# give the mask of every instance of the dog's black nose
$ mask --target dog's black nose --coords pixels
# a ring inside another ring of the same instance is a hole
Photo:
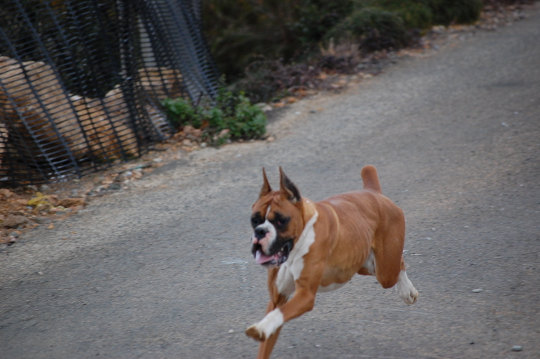
[[[265,237],[265,236],[268,232],[268,230],[264,228],[256,228],[255,231],[255,237],[259,240],[260,240]]]

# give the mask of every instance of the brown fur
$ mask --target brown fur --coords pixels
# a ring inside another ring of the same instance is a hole
[[[270,221],[276,212],[290,216],[290,223],[280,236],[284,238],[293,237],[296,244],[306,224],[317,210],[318,218],[315,224],[315,240],[304,257],[304,265],[299,278],[295,282],[295,293],[289,300],[277,291],[276,279],[280,268],[268,269],[268,286],[270,297],[267,313],[279,307],[285,322],[305,313],[313,308],[318,289],[334,283],[347,283],[354,274],[372,275],[364,265],[372,249],[375,259],[375,276],[383,288],[391,288],[397,283],[401,270],[406,270],[402,256],[405,234],[405,222],[402,210],[382,194],[375,166],[365,166],[361,173],[364,184],[364,190],[333,196],[323,201],[314,203],[304,198],[298,200],[294,198],[294,186],[281,170],[280,191],[272,191],[263,171],[264,182],[259,199],[253,206],[253,213],[260,213],[263,217],[271,204],[271,212],[267,214]],[[258,359],[269,358],[279,334],[280,328],[267,338],[251,326],[245,333],[261,342]]]

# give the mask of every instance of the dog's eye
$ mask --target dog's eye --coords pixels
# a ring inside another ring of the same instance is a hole
[[[257,216],[251,218],[251,223],[253,227],[254,227],[258,226],[261,222],[260,223],[260,218]]]
[[[275,224],[279,227],[283,227],[288,223],[289,219],[290,218],[286,218],[280,217],[275,220]]]

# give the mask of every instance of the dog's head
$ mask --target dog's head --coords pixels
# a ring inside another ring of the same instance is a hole
[[[280,189],[277,191],[272,191],[263,167],[263,178],[264,182],[258,199],[255,203],[252,208],[251,224],[253,228],[254,232],[252,239],[251,250],[257,262],[262,265],[268,267],[278,267],[286,261],[296,242],[302,233],[304,224],[302,212],[303,205],[299,190],[288,178],[280,167]]]

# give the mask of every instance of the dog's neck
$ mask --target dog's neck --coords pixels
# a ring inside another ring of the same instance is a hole
[[[305,228],[310,219],[312,218],[317,211],[314,202],[310,200],[303,197],[302,196],[301,203],[302,207],[303,227]]]

